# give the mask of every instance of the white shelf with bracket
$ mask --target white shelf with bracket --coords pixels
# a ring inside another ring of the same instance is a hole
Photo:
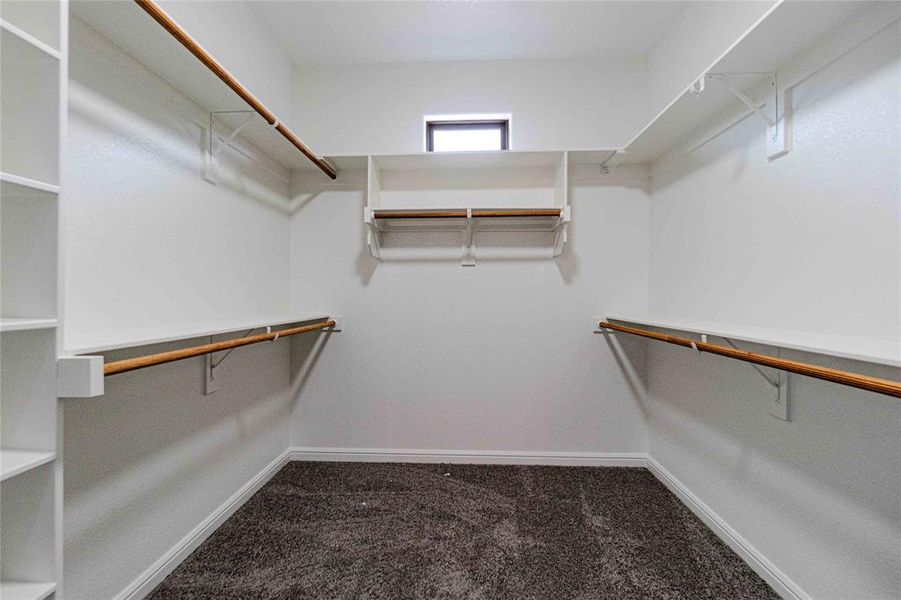
[[[250,330],[255,329],[321,320],[329,316],[327,312],[311,312],[292,315],[265,315],[256,317],[227,319],[168,326],[149,327],[103,332],[96,332],[67,336],[66,351],[68,355],[81,355],[108,352],[117,350]]]
[[[773,76],[787,61],[812,47],[817,41],[866,8],[868,3],[830,2],[783,2],[777,4],[704,71],[698,74],[694,81],[654,117],[609,164],[650,164],[669,152],[686,144],[705,125],[744,104],[748,114],[753,114],[751,106],[755,106],[766,119],[777,121],[777,137],[768,147],[767,154],[774,157],[790,149],[790,135],[780,129],[792,104],[783,95],[786,90],[782,82],[772,86]],[[773,129],[761,118],[761,127]],[[777,100],[780,107],[778,115],[775,107]],[[783,82],[790,86],[794,82]]]
[[[371,256],[383,259],[383,234],[404,233],[460,232],[460,259],[464,266],[474,266],[476,261],[478,238],[481,233],[542,232],[550,234],[548,257],[562,254],[568,235],[567,228],[572,219],[568,196],[567,155],[565,151],[496,151],[492,152],[424,153],[405,155],[369,156],[367,170],[367,203],[363,214]]]
[[[214,136],[213,152],[208,153],[206,179],[215,179],[208,166],[223,145],[235,142],[235,138],[239,137],[287,169],[305,170],[311,165],[310,161],[237,95],[141,8],[134,1],[121,2],[75,2],[71,4],[72,14],[82,20],[208,111],[212,120],[229,133]]]
[[[609,320],[626,324],[640,325],[686,332],[804,352],[896,367],[901,367],[901,345],[898,341],[841,335],[823,334],[806,331],[794,331],[785,329],[731,324],[709,321],[668,317],[608,315]],[[604,320],[599,317],[594,320],[595,326],[598,320]]]

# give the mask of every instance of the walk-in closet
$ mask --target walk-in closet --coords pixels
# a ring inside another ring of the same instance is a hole
[[[607,600],[901,600],[901,2],[822,0],[473,0],[0,0],[0,600],[402,599]]]

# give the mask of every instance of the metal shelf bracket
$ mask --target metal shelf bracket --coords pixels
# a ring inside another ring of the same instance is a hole
[[[770,375],[759,366],[752,363],[747,363],[770,385],[772,392],[769,401],[769,414],[784,421],[789,421],[789,408],[788,373],[781,371],[776,371],[775,377]],[[737,350],[741,350],[731,339],[723,337],[722,339],[730,346]],[[781,356],[781,350],[777,348],[777,356]]]
[[[214,185],[218,183],[217,167],[219,156],[224,148],[231,147],[234,140],[253,119],[256,115],[255,111],[250,110],[242,111],[216,111],[209,113],[209,120],[207,142],[207,146],[205,149],[205,162],[203,179],[208,182]],[[214,120],[216,115],[221,114],[237,114],[246,114],[245,118],[231,133],[224,137],[216,133],[214,127]]]
[[[466,208],[466,225],[462,233],[462,253],[461,266],[468,267],[473,267],[476,265],[475,250],[474,246],[475,242],[475,225],[473,221],[472,212],[472,208]]]
[[[766,153],[768,159],[773,160],[791,151],[791,122],[792,92],[790,88],[780,92],[778,88],[778,81],[777,72],[738,72],[734,73],[720,72],[711,72],[694,82],[689,88],[692,93],[699,94],[704,91],[707,80],[717,81],[722,85],[766,125]],[[731,79],[737,77],[767,77],[772,90],[771,95],[773,108],[771,117],[765,110],[770,102],[760,103],[753,100],[732,83]],[[782,98],[780,103],[780,94]]]

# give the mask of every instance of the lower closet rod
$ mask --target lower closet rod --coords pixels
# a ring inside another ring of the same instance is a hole
[[[775,357],[749,352],[712,344],[631,327],[600,321],[598,327],[631,334],[684,347],[696,349],[700,352],[706,352],[803,375],[895,397],[901,398],[901,382],[882,379]]]
[[[324,322],[292,328],[230,340],[134,358],[111,362],[104,365],[104,375],[111,375],[207,354],[215,352],[262,342],[327,328],[333,327],[337,324],[333,319]]]

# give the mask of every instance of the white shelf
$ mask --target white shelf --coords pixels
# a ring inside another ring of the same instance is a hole
[[[56,587],[55,583],[36,583],[14,582],[0,582],[0,597],[3,600],[43,600],[48,597],[55,591]]]
[[[868,2],[783,2],[777,6],[695,79],[703,77],[710,72],[760,72],[775,71],[791,58],[811,47],[823,36],[831,32],[857,13],[867,9]],[[738,100],[723,86],[709,81],[702,94],[694,94],[686,89],[647,124],[625,147],[626,154],[617,164],[640,164],[653,162],[685,141],[705,123],[730,106],[740,106]],[[735,81],[735,85],[754,98],[752,90],[760,86],[762,80],[752,77],[743,82]]]
[[[71,2],[70,6],[73,15],[83,20],[111,41],[208,111],[252,111],[250,107],[134,2]],[[252,120],[242,130],[239,136],[287,168],[298,169],[316,168],[309,160],[258,115],[254,115]],[[235,114],[231,115],[217,115],[217,119],[233,127],[241,123],[246,115]],[[298,135],[302,138],[303,130],[301,121]],[[287,115],[277,115],[284,120]]]
[[[528,151],[502,150],[500,151],[453,152],[427,152],[398,155],[374,155],[373,158],[380,169],[386,171],[436,170],[461,169],[488,169],[556,167],[562,159],[563,151]]]
[[[302,322],[323,320],[331,315],[327,313],[310,313],[287,316],[268,316],[246,319],[228,319],[172,326],[150,327],[125,330],[92,333],[69,336],[66,341],[66,352],[70,355],[77,355],[106,352],[115,350],[163,343],[261,328],[269,326],[279,326]]]
[[[59,194],[59,186],[41,181],[4,172],[0,172],[0,182],[3,186],[2,191],[3,196],[13,195],[21,192],[18,188],[24,188],[35,191],[53,194]]]
[[[57,319],[49,318],[5,318],[0,318],[0,332],[21,331],[25,330],[48,329],[57,327]]]
[[[52,461],[55,457],[55,453],[46,451],[33,451],[25,450],[0,448],[0,481],[10,478]]]
[[[0,18],[0,29],[4,34],[10,34],[17,37],[21,41],[53,59],[59,62],[61,55],[59,51],[4,19]]]
[[[698,334],[702,334],[782,348],[879,364],[901,367],[901,342],[889,340],[829,334],[730,324],[715,322],[664,317],[608,315],[610,321],[655,327]]]

